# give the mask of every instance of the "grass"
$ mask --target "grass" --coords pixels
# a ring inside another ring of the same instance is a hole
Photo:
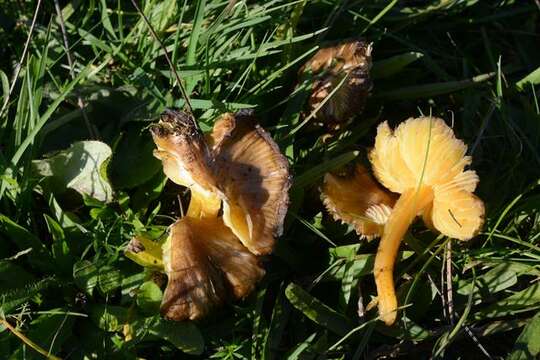
[[[487,358],[532,359],[540,353],[540,191],[539,24],[540,6],[537,1],[476,0],[381,1],[279,0],[260,2],[205,0],[192,1],[150,0],[139,2],[165,49],[154,39],[139,12],[127,1],[59,1],[57,13],[54,1],[0,1],[0,78],[2,86],[0,127],[0,357],[8,359],[42,358],[39,352],[66,359],[105,358],[319,359],[430,358]],[[180,215],[181,202],[186,202],[184,190],[166,181],[152,152],[153,144],[146,128],[165,107],[185,105],[178,82],[166,60],[164,50],[170,56],[202,129],[208,130],[219,113],[254,106],[263,126],[270,130],[289,159],[295,178],[285,230],[274,254],[265,263],[268,275],[247,300],[229,304],[198,323],[169,323],[157,317],[163,279],[138,266],[122,255],[131,236],[145,232],[156,238]],[[447,120],[466,143],[481,181],[477,192],[487,205],[486,223],[482,232],[469,243],[458,243],[416,226],[407,234],[396,271],[403,315],[397,325],[388,329],[376,320],[377,312],[368,305],[376,293],[371,272],[377,244],[358,240],[351,229],[332,221],[323,210],[317,190],[323,173],[358,158],[362,161],[373,142],[376,123],[388,119],[393,125],[411,116],[430,113]],[[321,134],[302,123],[307,84],[298,83],[297,70],[321,44],[361,35],[374,43],[374,89],[366,109],[338,139],[324,143],[317,140]],[[102,143],[79,143],[83,140],[98,140]]]

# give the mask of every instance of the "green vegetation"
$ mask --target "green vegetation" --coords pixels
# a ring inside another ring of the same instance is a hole
[[[0,359],[64,358],[69,359],[201,358],[224,359],[370,359],[387,356],[407,358],[483,358],[534,359],[540,352],[540,110],[537,94],[540,90],[539,3],[533,0],[309,1],[140,0],[140,5],[165,47],[160,46],[131,2],[110,0],[36,1],[0,0]],[[154,145],[147,129],[164,108],[185,106],[176,78],[164,56],[166,50],[184,84],[200,126],[206,132],[220,113],[253,106],[263,126],[270,131],[289,159],[295,178],[285,230],[273,255],[265,261],[267,276],[247,300],[227,305],[200,322],[169,323],[157,316],[164,279],[130,261],[123,251],[134,234],[159,238],[187,204],[185,190],[165,180],[160,162],[151,155]],[[371,271],[377,242],[359,241],[353,230],[331,220],[320,203],[318,189],[323,173],[359,158],[362,162],[373,143],[376,124],[384,119],[393,124],[424,113],[444,118],[468,145],[481,180],[477,192],[487,205],[485,229],[469,243],[458,243],[429,231],[420,222],[408,231],[396,268],[397,289],[403,309],[395,327],[384,327],[371,303],[376,291]],[[374,44],[374,88],[365,110],[346,131],[326,142],[320,140],[321,131],[301,121],[309,84],[298,82],[297,70],[321,44],[362,35]]]

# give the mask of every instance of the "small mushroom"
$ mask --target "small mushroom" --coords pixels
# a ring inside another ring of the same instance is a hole
[[[255,285],[264,275],[264,271],[259,265],[257,258],[246,249],[220,218],[214,218],[196,219],[188,217],[184,217],[172,225],[167,241],[163,244],[163,262],[168,279],[161,306],[161,313],[166,318],[179,321],[186,320],[196,320],[208,314],[214,307],[223,303],[231,297],[238,299],[244,298],[252,291]]]
[[[369,240],[382,235],[382,231],[396,200],[397,196],[384,188],[374,180],[368,170],[362,164],[356,164],[352,170],[348,168],[345,172],[337,173],[327,173],[324,178],[324,182],[321,191],[321,197],[326,208],[335,220],[339,220],[345,223],[353,225],[356,232],[361,238],[365,238]]]
[[[317,112],[315,116],[318,122],[330,131],[338,130],[349,122],[363,110],[367,98],[372,88],[372,84],[369,72],[372,65],[371,56],[372,46],[363,40],[356,39],[320,49],[300,70],[300,74],[312,73],[313,79],[312,91],[309,101],[309,113],[316,110],[327,97],[335,90],[331,97]]]
[[[475,236],[483,224],[484,210],[483,202],[473,194],[479,179],[474,171],[465,169],[471,162],[471,157],[466,156],[467,146],[455,137],[453,131],[442,119],[429,117],[409,118],[392,131],[386,122],[379,124],[374,148],[368,153],[375,177],[389,190],[400,195],[385,225],[374,265],[374,273],[378,296],[379,313],[382,320],[388,325],[394,324],[397,313],[397,301],[395,293],[393,277],[394,264],[401,239],[417,215],[421,215],[427,224],[447,236],[461,240],[468,240]]]

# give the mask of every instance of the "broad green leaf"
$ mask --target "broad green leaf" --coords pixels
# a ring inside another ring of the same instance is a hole
[[[481,309],[474,314],[475,319],[493,318],[496,317],[509,316],[533,309],[540,308],[540,282],[536,282],[527,288],[505,298],[491,305],[484,309]]]
[[[18,287],[7,291],[3,291],[0,295],[0,313],[8,314],[12,311],[16,309],[19,305],[29,300],[36,295],[41,291],[51,286],[57,282],[52,278],[46,278],[39,281],[28,283],[20,283]]]
[[[89,294],[92,295],[94,288],[97,286],[99,274],[97,266],[93,263],[87,260],[81,260],[74,264],[73,269],[73,277],[76,285],[83,290]]]
[[[525,327],[516,341],[512,353],[508,356],[507,360],[525,360],[537,358],[540,353],[540,311],[535,316],[531,318],[529,322]]]
[[[2,294],[6,293],[9,289],[13,289],[21,286],[21,284],[27,284],[34,280],[34,276],[27,271],[21,266],[12,261],[6,260],[0,260],[0,293]]]
[[[122,189],[128,188],[128,189],[136,187],[150,180],[157,172],[161,170],[161,162],[153,156],[153,151],[155,146],[148,132],[134,128],[130,128],[122,137],[119,143],[115,148],[109,167],[110,171],[110,179],[115,188]]]
[[[75,324],[75,318],[64,314],[67,310],[63,309],[51,309],[49,314],[45,314],[38,316],[35,320],[31,321],[28,327],[29,331],[25,335],[42,348],[49,352],[52,355],[56,355],[72,334],[73,328]],[[44,357],[36,352],[32,351],[30,347],[26,347],[26,350],[23,350],[21,345],[12,355],[11,359],[33,359],[40,360]]]
[[[128,295],[131,296],[135,296],[139,287],[143,284],[148,277],[146,270],[141,272],[130,276],[123,277],[121,285],[122,296]]]
[[[99,269],[98,282],[98,288],[103,294],[107,294],[115,290],[121,286],[122,278],[121,272],[117,269],[112,266],[104,266]]]
[[[128,316],[128,312],[127,308],[122,307],[118,306],[99,304],[93,304],[90,308],[90,318],[94,323],[97,326],[101,329],[108,332],[114,332],[122,330],[123,325],[127,323]]]
[[[480,276],[476,277],[475,283],[468,281],[460,281],[456,293],[463,295],[469,295],[474,288],[473,300],[480,302],[490,296],[490,295],[510,287],[517,283],[517,275],[515,270],[510,264],[502,263]]]
[[[46,214],[44,216],[49,232],[53,239],[52,250],[52,254],[55,261],[57,265],[62,271],[67,273],[71,272],[73,264],[73,259],[67,242],[66,237],[62,228],[56,221]]]
[[[162,248],[162,243],[151,240],[143,234],[132,238],[125,251],[125,255],[134,262],[144,267],[154,269],[159,271],[163,271]]]
[[[375,258],[375,254],[360,254],[355,256],[351,259],[349,254],[343,258],[348,260],[340,264],[335,266],[325,275],[325,279],[330,280],[342,281],[347,274],[356,278],[369,274],[373,271],[373,267]],[[397,262],[405,260],[412,256],[415,253],[412,251],[403,251],[398,253]],[[334,262],[339,261],[337,257]]]
[[[103,202],[110,202],[113,198],[113,192],[110,184],[107,178],[106,171],[107,163],[112,153],[110,148],[107,144],[97,141],[81,141],[73,144],[66,150],[61,151],[53,156],[45,159],[33,161],[33,168],[36,174],[47,178],[50,182],[51,190],[57,192],[62,192],[69,188],[73,189],[82,195],[86,195]]]
[[[381,323],[377,324],[376,330],[381,333],[395,338],[402,339],[408,339],[417,341],[421,341],[426,339],[432,336],[432,333],[428,330],[422,327],[410,320],[402,317],[402,321],[399,321],[394,327],[389,327]]]
[[[139,308],[145,313],[150,314],[154,314],[159,313],[160,306],[163,294],[160,288],[155,282],[151,281],[145,281],[139,288],[137,294],[136,302]]]
[[[536,85],[540,83],[540,67],[539,67],[533,71],[523,78],[516,83],[516,87],[520,90],[523,90],[526,85]]]
[[[159,319],[155,324],[148,329],[150,334],[157,336],[169,342],[179,349],[188,354],[195,355],[200,355],[204,349],[204,340],[199,330],[193,322],[173,322],[162,319]]]
[[[54,272],[55,268],[53,259],[47,248],[44,245],[36,236],[4,215],[0,214],[0,232],[4,233],[8,239],[12,241],[17,247],[20,250],[33,249],[27,255],[30,262],[32,264],[37,268],[47,273]]]
[[[286,288],[285,293],[288,299],[294,307],[300,311],[307,317],[318,324],[341,336],[343,336],[349,332],[352,328],[352,322],[343,315],[338,313],[312,296],[296,284],[291,283]]]
[[[390,77],[400,72],[408,65],[423,57],[423,54],[418,52],[408,52],[403,54],[397,55],[380,61],[374,62],[373,67],[371,73],[374,79],[381,78],[385,78]]]

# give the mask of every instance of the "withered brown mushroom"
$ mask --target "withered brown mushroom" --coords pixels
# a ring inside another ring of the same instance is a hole
[[[336,131],[348,123],[356,116],[362,112],[367,98],[372,88],[372,82],[370,76],[370,71],[372,64],[371,56],[372,46],[363,40],[355,39],[346,42],[320,49],[300,70],[300,75],[310,74],[313,78],[312,92],[308,101],[309,105],[308,114],[320,107],[315,116],[318,124],[325,127],[329,131]]]
[[[253,290],[255,283],[263,277],[264,271],[259,265],[257,257],[247,250],[220,218],[214,218],[196,219],[188,217],[184,217],[172,225],[168,238],[163,247],[163,261],[168,278],[168,282],[162,302],[161,313],[167,318],[179,321],[188,319],[193,320],[205,316],[213,307],[222,303],[232,296],[238,299],[245,297]]]
[[[283,222],[288,204],[288,192],[290,181],[287,161],[273,140],[255,121],[252,111],[241,111],[235,114],[224,114],[215,124],[213,131],[205,137],[198,129],[193,118],[182,112],[167,110],[151,131],[157,147],[155,154],[162,161],[165,174],[175,183],[188,187],[191,191],[191,200],[186,216],[178,221],[171,227],[168,240],[163,246],[163,263],[169,279],[162,303],[162,315],[174,320],[197,319],[207,314],[213,307],[222,303],[231,296],[241,299],[250,293],[264,272],[258,263],[256,255],[269,254],[273,249],[275,238],[281,235]]]

